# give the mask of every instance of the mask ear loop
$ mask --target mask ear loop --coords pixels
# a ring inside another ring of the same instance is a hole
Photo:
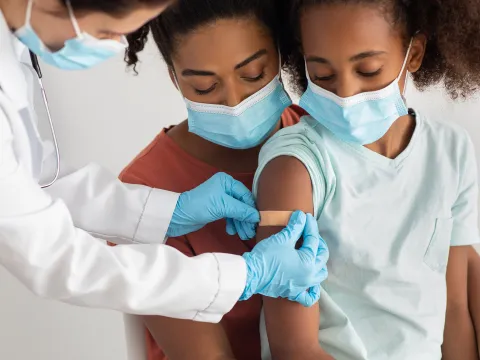
[[[69,14],[70,19],[77,36],[77,37],[81,37],[82,33],[77,20],[75,16],[74,11],[71,4],[70,0],[66,0],[66,4]]]
[[[397,84],[399,82],[405,68],[406,67],[410,52],[412,44],[413,44],[413,38],[412,36],[403,64],[401,70],[396,80]],[[406,72],[404,87],[402,93],[403,100],[406,101],[405,96],[406,91],[409,78],[409,73],[407,69],[407,74]]]
[[[34,0],[29,0],[27,6],[25,20],[25,24],[31,25],[31,18],[33,6]]]

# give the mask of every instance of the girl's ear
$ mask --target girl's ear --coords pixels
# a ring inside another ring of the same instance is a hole
[[[417,33],[413,38],[411,47],[407,66],[407,70],[411,73],[417,72],[420,68],[422,64],[426,49],[427,41],[427,37],[422,33]]]

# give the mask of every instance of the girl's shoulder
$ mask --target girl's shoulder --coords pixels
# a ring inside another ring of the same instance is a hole
[[[460,153],[470,152],[474,152],[473,147],[473,143],[467,130],[452,119],[435,118],[416,112],[417,124],[421,131],[421,137],[428,145],[431,149],[435,149],[446,154],[450,157],[455,156]]]
[[[317,126],[315,120],[308,115],[301,117],[299,124],[284,128],[271,137],[262,148],[260,153],[258,167],[255,176],[253,190],[255,195],[261,174],[269,162],[279,157],[293,157],[300,161],[309,173],[313,192],[313,202],[315,214],[319,214],[326,201],[333,193],[335,186],[335,176],[329,153],[325,142],[321,140],[322,132],[316,130]]]

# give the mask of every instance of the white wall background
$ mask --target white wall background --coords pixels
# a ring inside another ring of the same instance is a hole
[[[44,81],[47,89],[63,159],[78,167],[92,161],[100,163],[116,174],[165,126],[185,119],[183,104],[172,84],[157,51],[150,45],[144,54],[139,77],[125,71],[122,59],[117,59],[90,71],[74,73],[63,72],[44,66]],[[82,309],[39,299],[31,295],[0,267],[0,359],[29,360],[102,360],[106,359],[125,360],[141,360],[139,355],[142,349],[142,335],[137,325],[131,324],[131,319],[127,318],[129,331],[125,334],[123,316],[114,312]],[[480,100],[457,104],[452,104],[444,98],[440,91],[428,92],[419,97],[417,92],[412,90],[408,93],[409,105],[435,116],[460,123],[468,129],[477,146],[477,155],[480,160]]]

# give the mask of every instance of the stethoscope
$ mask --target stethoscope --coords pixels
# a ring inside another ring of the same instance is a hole
[[[55,151],[57,167],[56,168],[55,174],[52,180],[46,184],[40,185],[43,189],[49,187],[54,184],[57,180],[59,176],[60,172],[60,156],[58,144],[53,123],[50,112],[49,105],[42,79],[43,77],[37,56],[30,50],[30,57],[32,66],[36,73],[40,87],[43,100],[47,115],[52,136],[53,143]]]

